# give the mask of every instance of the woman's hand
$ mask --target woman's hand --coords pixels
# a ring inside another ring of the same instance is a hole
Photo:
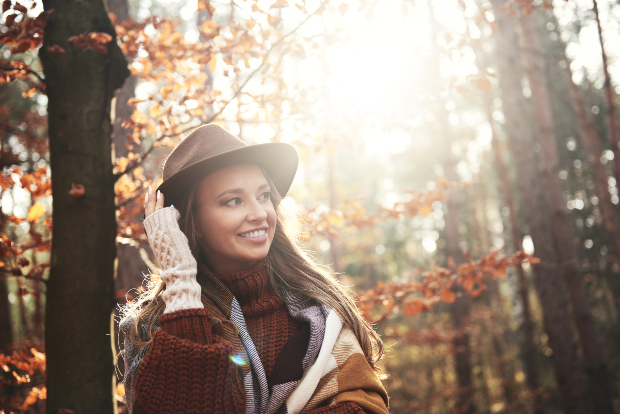
[[[145,198],[145,206],[144,204],[145,212],[145,218],[147,217],[156,211],[162,209],[164,205],[164,195],[158,190],[157,192],[149,185]]]
[[[172,206],[164,208],[164,195],[149,186],[145,200],[145,213],[144,226],[151,248],[161,267],[160,279],[165,283],[166,288],[162,296],[166,305],[165,313],[173,312],[177,310],[199,308],[204,308],[201,299],[201,286],[196,282],[197,264],[192,254],[186,235],[180,230],[178,222],[181,214]]]

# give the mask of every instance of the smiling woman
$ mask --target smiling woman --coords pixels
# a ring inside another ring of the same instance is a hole
[[[316,264],[296,243],[296,226],[290,226],[281,202],[291,184],[297,168],[297,153],[288,144],[274,143],[249,146],[217,125],[211,124],[196,129],[171,153],[164,167],[164,181],[156,193],[150,188],[145,201],[145,228],[152,248],[162,267],[159,277],[134,305],[127,308],[121,328],[125,335],[125,390],[130,413],[298,413],[387,413],[387,395],[376,373],[376,363],[384,354],[381,340],[357,309],[351,295],[330,272]]]
[[[236,164],[222,169],[210,174],[201,181],[197,189],[198,193],[197,221],[202,249],[208,258],[211,269],[216,273],[230,273],[245,270],[267,255],[275,233],[276,213],[270,198],[270,186],[258,164]]]

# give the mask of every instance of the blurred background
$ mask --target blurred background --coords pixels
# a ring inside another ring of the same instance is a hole
[[[54,74],[45,72],[40,59],[106,55],[117,44],[130,70],[110,106],[113,130],[114,197],[117,225],[113,304],[103,312],[114,314],[97,346],[116,357],[119,341],[115,326],[121,308],[146,286],[150,269],[157,271],[142,225],[144,190],[160,184],[163,161],[173,148],[198,125],[215,121],[250,144],[281,140],[296,146],[301,165],[284,205],[298,216],[300,237],[305,247],[359,295],[360,310],[376,327],[388,347],[381,371],[394,413],[620,413],[620,214],[617,181],[620,177],[618,98],[620,91],[620,3],[610,0],[344,0],[108,0],[100,11],[111,20],[117,37],[94,30],[53,45],[43,40],[50,7],[39,2],[4,0],[0,28],[0,167],[1,204],[0,231],[0,411],[6,413],[77,412],[47,407],[46,312],[52,238],[74,234],[71,226],[52,227],[51,135],[46,84]],[[114,402],[105,412],[125,412],[121,359],[110,391]],[[64,193],[76,199],[83,197],[84,188],[78,181]],[[86,279],[90,268],[80,269]]]

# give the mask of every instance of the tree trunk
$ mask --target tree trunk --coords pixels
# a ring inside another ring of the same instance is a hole
[[[8,299],[7,274],[8,273],[0,274],[0,347],[0,353],[7,353],[13,340],[13,336],[11,312],[11,305]]]
[[[600,137],[593,121],[586,111],[586,104],[579,88],[573,80],[573,74],[570,66],[570,62],[565,53],[565,49],[562,48],[563,57],[566,63],[566,67],[565,72],[569,86],[571,101],[576,117],[576,125],[580,135],[582,144],[586,153],[591,154],[593,159],[591,163],[593,169],[594,181],[605,228],[612,239],[614,246],[616,261],[620,261],[620,231],[614,211],[614,206],[611,200],[611,196],[608,190],[608,175],[601,161],[603,154]]]
[[[455,337],[453,345],[454,349],[455,367],[459,391],[454,411],[460,414],[471,414],[476,412],[473,395],[471,351],[470,340],[466,325],[469,319],[470,311],[470,298],[464,291],[462,287],[454,285],[453,290],[458,294],[451,308],[451,314],[454,328],[458,333]],[[446,177],[450,181],[458,181],[459,177],[455,169],[456,163],[451,147],[453,140],[453,134],[449,122],[445,103],[440,97],[441,86],[439,52],[439,46],[437,42],[439,27],[431,0],[428,0],[428,8],[430,27],[434,50],[431,54],[430,59],[431,73],[435,76],[433,80],[432,91],[438,101],[438,107],[436,112],[442,146],[445,150],[443,165]],[[459,245],[460,193],[456,192],[450,195],[447,202],[447,212],[445,218],[445,227],[447,256],[453,259],[456,267],[464,260]]]
[[[522,266],[517,264],[516,269],[518,280],[518,290],[521,301],[523,322],[521,326],[525,343],[524,351],[524,362],[527,385],[533,397],[534,413],[541,414],[540,397],[540,376],[536,356],[538,352],[534,338],[534,327],[529,296],[529,285]],[[521,250],[523,237],[520,229],[515,200],[512,189],[512,184],[506,167],[493,116],[493,105],[490,93],[483,92],[483,98],[486,115],[492,131],[492,148],[495,164],[495,168],[498,174],[506,205],[509,212],[510,231],[514,250]],[[483,72],[486,68],[481,47],[474,46],[474,51],[476,55],[476,63],[479,71]]]
[[[502,95],[503,109],[506,120],[506,129],[517,175],[526,219],[535,248],[535,256],[541,259],[541,263],[533,265],[535,274],[535,286],[540,299],[543,315],[544,326],[549,338],[549,345],[553,352],[552,362],[561,397],[561,403],[566,414],[587,413],[591,412],[586,396],[586,384],[574,342],[555,242],[551,227],[549,214],[538,173],[538,161],[521,86],[521,65],[514,21],[502,12],[503,0],[492,0],[494,13],[500,33],[496,37],[496,53],[499,79]]]
[[[556,141],[555,130],[548,87],[544,72],[543,53],[538,42],[533,15],[527,16],[520,14],[521,31],[525,45],[525,54],[531,91],[534,116],[541,151],[545,193],[552,217],[551,223],[562,268],[565,282],[569,295],[582,349],[587,374],[589,378],[591,394],[596,412],[603,414],[614,414],[607,365],[603,358],[603,351],[599,340],[589,302],[584,286],[580,262],[574,247],[570,221],[562,191],[562,185],[559,175],[559,159]]]
[[[95,0],[44,0],[44,8],[54,12],[45,30],[44,44],[40,51],[47,83],[50,157],[52,176],[54,226],[51,267],[46,305],[47,413],[53,413],[62,406],[81,414],[112,413],[114,407],[112,384],[114,368],[109,337],[111,315],[114,304],[114,271],[116,226],[112,146],[111,100],[128,75],[127,64],[115,40],[106,44],[108,54],[101,54],[91,49],[85,52],[67,44],[67,38],[87,32],[103,32],[116,36],[102,2]],[[72,183],[84,185],[85,193],[81,198],[69,195]],[[46,53],[46,47],[56,43],[67,51],[65,56]]]
[[[603,40],[598,8],[597,0],[593,0],[593,9],[597,26],[602,58],[602,62],[604,77],[604,86],[603,86],[607,107],[607,124],[609,144],[614,154],[614,172],[616,180],[620,180],[620,154],[618,124],[615,101],[615,93],[612,86],[610,74],[608,68],[608,61]]]

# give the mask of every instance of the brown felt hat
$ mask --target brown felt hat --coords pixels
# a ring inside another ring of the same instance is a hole
[[[227,166],[240,163],[257,163],[265,169],[274,183],[278,191],[283,197],[288,191],[295,175],[298,165],[298,156],[296,150],[289,144],[277,142],[252,145],[247,144],[218,125],[213,123],[198,127],[173,150],[164,163],[163,174],[163,182],[158,188],[164,195],[165,207],[178,202],[183,193],[195,183],[210,173]]]

